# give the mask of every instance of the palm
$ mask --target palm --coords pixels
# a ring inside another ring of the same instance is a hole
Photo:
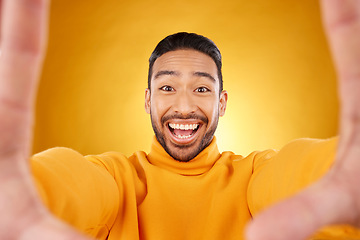
[[[84,239],[66,226],[53,219],[39,201],[30,176],[27,160],[31,143],[31,129],[33,117],[33,106],[37,83],[45,50],[48,6],[48,0],[0,0],[3,15],[1,19],[1,41],[2,55],[0,61],[0,177],[0,210],[1,214],[0,231],[0,239]],[[257,218],[249,231],[250,239],[294,239],[303,239],[321,226],[336,223],[349,223],[360,227],[360,189],[353,184],[359,182],[360,161],[357,159],[360,154],[360,106],[360,67],[360,7],[360,2],[356,0],[323,0],[324,20],[338,71],[342,109],[340,141],[337,160],[331,172],[320,181],[296,197],[269,210]],[[288,221],[287,215],[299,216],[295,221]],[[276,223],[272,220],[274,216],[278,217]]]
[[[0,131],[1,135],[0,144],[0,207],[1,218],[0,225],[0,239],[84,239],[64,225],[53,219],[40,203],[33,185],[27,161],[31,142],[34,97],[44,55],[46,44],[47,19],[49,0],[0,0],[1,12],[1,44],[2,54],[0,60]]]
[[[265,239],[270,240],[281,240],[290,239],[297,240],[304,239],[324,225],[337,224],[350,224],[360,227],[360,190],[357,184],[360,180],[359,170],[360,166],[360,70],[360,0],[322,0],[323,20],[334,59],[339,81],[339,93],[341,102],[340,137],[336,161],[330,172],[318,182],[293,198],[279,204],[259,215],[249,227],[248,232],[248,239],[255,240]],[[276,217],[276,221],[272,220]]]

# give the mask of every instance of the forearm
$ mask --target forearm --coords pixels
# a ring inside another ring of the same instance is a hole
[[[33,173],[39,193],[44,203],[54,215],[70,224],[82,232],[99,239],[105,239],[108,231],[115,219],[118,210],[119,196],[116,182],[110,174],[103,168],[87,160],[80,154],[70,149],[64,148],[54,148],[41,153],[34,156],[31,161]]]

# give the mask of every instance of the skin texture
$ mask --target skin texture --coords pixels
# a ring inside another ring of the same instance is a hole
[[[340,138],[336,161],[330,172],[319,181],[294,197],[277,204],[255,218],[248,228],[247,236],[249,240],[285,240],[289,239],[296,240],[304,239],[309,236],[321,226],[333,224],[351,224],[360,228],[360,189],[357,185],[360,181],[360,106],[360,9],[360,1],[356,0],[321,0],[324,27],[326,31],[338,75],[339,94],[341,106],[340,123]]]
[[[146,88],[145,97],[145,106],[146,112],[151,114],[152,125],[156,136],[159,142],[168,153],[172,157],[180,161],[189,161],[199,154],[204,148],[210,144],[217,126],[219,117],[225,114],[227,99],[227,91],[219,92],[219,81],[216,66],[212,58],[200,52],[193,50],[177,50],[168,52],[157,59],[154,64],[151,82],[151,91]],[[169,130],[168,123],[185,124],[200,124],[199,128],[191,141],[184,143],[177,140]]]
[[[41,239],[63,240],[68,239],[85,239],[69,227],[52,217],[42,205],[36,193],[30,174],[28,160],[31,145],[34,99],[46,47],[49,4],[48,0],[0,0],[1,12],[1,39],[2,55],[0,59],[0,211],[0,239]],[[360,189],[357,185],[360,181],[360,105],[360,18],[360,0],[322,0],[322,5],[325,27],[338,72],[339,82],[339,96],[341,100],[340,139],[337,159],[331,171],[322,179],[304,191],[290,199],[278,204],[255,218],[247,230],[248,240],[303,240],[321,226],[338,223],[345,223],[360,227]],[[184,61],[184,68],[178,69],[183,82],[178,85],[174,85],[175,93],[164,93],[153,88],[152,92],[146,91],[146,110],[153,115],[153,123],[166,138],[165,126],[161,122],[162,117],[171,116],[176,112],[185,116],[193,112],[197,115],[207,118],[198,134],[204,136],[216,124],[218,115],[224,115],[226,103],[222,104],[218,93],[212,97],[206,96],[212,102],[208,105],[202,103],[202,98],[194,93],[194,76],[189,75],[191,67],[186,58],[168,58],[169,64],[158,64],[158,67],[165,66],[179,67],[179,62]],[[186,160],[189,156],[188,152],[196,153],[201,145],[199,139],[194,140],[194,145],[179,153],[178,159]],[[180,148],[169,140],[165,140],[170,152]],[[189,58],[196,59],[201,56],[188,52]],[[217,76],[212,67],[207,66],[211,76]],[[194,104],[193,100],[199,100],[202,104]],[[196,62],[194,66],[201,67],[201,62]],[[154,84],[160,82],[160,79],[153,80]],[[165,102],[158,100],[164,98]],[[178,83],[176,78],[173,82]]]
[[[0,60],[0,159],[0,239],[10,240],[17,239],[52,239],[56,240],[73,239],[85,239],[69,227],[52,217],[42,205],[35,190],[30,174],[28,163],[32,135],[33,111],[36,89],[46,48],[49,2],[45,0],[1,0],[0,4],[2,12],[1,21],[1,42],[2,54]]]

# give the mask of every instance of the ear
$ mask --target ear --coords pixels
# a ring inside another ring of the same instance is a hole
[[[145,107],[146,113],[150,114],[150,89],[146,88],[145,91]]]
[[[223,90],[220,95],[219,113],[219,116],[224,116],[226,109],[228,97],[228,94],[226,90]]]

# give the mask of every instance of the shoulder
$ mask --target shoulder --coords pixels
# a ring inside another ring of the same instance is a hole
[[[87,155],[85,156],[78,152],[70,148],[62,147],[56,147],[41,152],[33,155],[31,158],[31,164],[33,169],[41,169],[46,168],[54,170],[59,169],[67,169],[73,171],[76,169],[99,168],[103,168],[114,175],[114,170],[124,168],[124,166],[128,165],[128,160],[126,156],[120,153],[116,152],[107,152],[102,154],[94,155]]]
[[[83,156],[78,152],[70,148],[62,147],[54,147],[41,152],[37,153],[32,156],[32,159],[37,160],[37,159],[48,158],[74,158],[72,157],[78,158]]]
[[[291,154],[293,155],[294,153],[298,154],[321,153],[325,153],[323,152],[329,153],[330,150],[333,153],[336,149],[338,138],[336,137],[331,137],[333,138],[323,139],[303,138],[294,140],[290,142],[281,149],[280,154]]]
[[[106,169],[106,170],[114,176],[123,173],[123,174],[127,172],[132,172],[134,173],[136,169],[140,165],[136,163],[142,158],[146,159],[146,154],[143,152],[137,152],[132,155],[129,157],[121,153],[113,151],[109,151],[111,152],[106,152],[101,154],[95,155],[89,155],[85,156],[86,159],[91,162]]]
[[[305,138],[292,141],[284,146],[284,147],[267,159],[262,159],[254,164],[253,174],[250,181],[248,191],[249,201],[250,207],[253,213],[273,203],[289,196],[304,188],[324,175],[330,168],[335,158],[337,142],[337,138],[323,139],[314,139]]]
[[[33,155],[31,158],[31,164],[33,169],[46,169],[54,171],[59,168],[63,169],[70,168],[81,168],[85,163],[84,157],[78,152],[72,149],[64,147],[56,147],[41,152]]]
[[[336,151],[337,141],[337,137],[326,139],[319,139],[303,138],[294,140],[290,142],[278,151],[270,151],[261,152],[259,156],[266,156],[264,157],[258,157],[255,162],[255,171],[258,170],[258,167],[262,167],[265,165],[273,166],[277,166],[274,170],[278,171],[289,168],[289,170],[299,167],[308,167],[311,165],[315,165],[319,163],[330,163],[333,159]]]

